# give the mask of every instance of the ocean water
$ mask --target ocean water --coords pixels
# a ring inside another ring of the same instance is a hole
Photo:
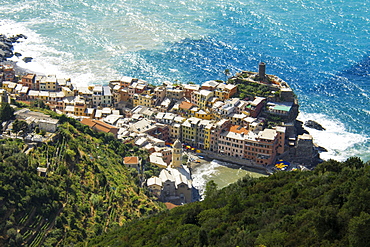
[[[268,176],[258,169],[248,168],[244,168],[244,169],[239,166],[217,160],[213,160],[213,161],[200,164],[192,169],[193,186],[198,190],[200,195],[203,196],[204,194],[207,182],[213,180],[217,184],[217,188],[221,189],[231,184],[248,175],[249,176],[255,178],[263,177]]]
[[[0,5],[0,33],[11,35],[21,33],[29,37],[15,46],[15,51],[34,58],[33,62],[25,64],[21,59],[14,58],[20,66],[42,74],[56,74],[60,77],[68,77],[78,84],[107,83],[111,80],[126,76],[144,79],[150,83],[157,84],[167,81],[183,83],[192,82],[199,83],[213,79],[225,79],[224,70],[228,69],[233,73],[244,70],[257,71],[258,63],[262,61],[267,63],[267,73],[277,75],[289,83],[297,95],[300,103],[300,120],[312,119],[320,123],[328,130],[322,131],[309,130],[318,144],[330,151],[322,154],[322,158],[342,160],[355,155],[366,161],[370,160],[370,52],[370,0],[304,0],[224,0],[212,1],[190,0],[186,1],[160,0],[48,0],[7,0]]]

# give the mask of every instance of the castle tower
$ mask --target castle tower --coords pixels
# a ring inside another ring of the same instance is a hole
[[[259,78],[260,78],[264,79],[266,75],[266,64],[264,62],[260,62],[262,63],[259,63]]]
[[[182,161],[182,147],[181,142],[177,139],[174,143],[173,147],[172,160],[172,167],[174,168],[181,167]]]

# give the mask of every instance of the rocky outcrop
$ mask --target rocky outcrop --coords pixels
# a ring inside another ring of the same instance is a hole
[[[307,127],[322,131],[323,130],[327,130],[318,123],[312,120],[307,120],[309,121],[306,121],[304,125]]]
[[[0,62],[6,61],[7,59],[12,57],[16,54],[18,56],[21,54],[19,53],[14,53],[13,50],[14,50],[13,43],[16,43],[20,41],[17,41],[21,38],[27,39],[26,35],[20,34],[14,36],[8,37],[6,35],[0,34]]]
[[[298,120],[297,120],[294,122],[294,126],[296,131],[296,135],[310,134],[309,133],[309,132],[303,128],[303,122]]]

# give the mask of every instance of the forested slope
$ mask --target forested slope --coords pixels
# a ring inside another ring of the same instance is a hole
[[[130,156],[137,155],[146,160],[147,154],[130,145],[126,145],[116,140],[110,135],[92,132],[89,128],[72,119],[61,117],[61,125],[53,140],[38,146],[24,153],[28,146],[20,140],[1,140],[0,155],[0,246],[18,246],[22,245],[33,246],[65,246],[84,240],[89,237],[98,235],[114,227],[141,216],[149,215],[161,210],[161,206],[151,200],[140,186],[137,171],[125,168],[122,161],[124,156]],[[47,177],[37,176],[37,167],[48,167]]]
[[[185,205],[159,214],[155,216],[132,222],[119,229],[91,240],[80,246],[293,246],[368,246],[370,242],[370,189],[370,166],[369,162],[365,164],[359,158],[351,158],[344,162],[328,161],[321,164],[313,171],[278,172],[267,178],[254,179],[247,177],[221,190],[216,190],[214,183],[208,183],[205,201]]]

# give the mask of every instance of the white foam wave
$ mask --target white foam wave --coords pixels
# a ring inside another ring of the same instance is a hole
[[[313,120],[317,122],[323,126],[327,130],[321,131],[307,127],[303,127],[313,136],[315,143],[322,147],[326,148],[329,152],[324,152],[320,154],[320,157],[325,160],[332,159],[342,161],[346,159],[351,156],[359,155],[361,156],[362,152],[366,151],[366,144],[370,139],[368,136],[364,136],[360,134],[354,133],[349,132],[346,128],[344,124],[336,119],[330,117],[320,113],[303,113],[301,112],[297,119],[304,123],[308,120]]]
[[[100,60],[95,60],[91,59],[87,60],[83,59],[77,59],[73,53],[58,50],[52,46],[52,41],[42,37],[37,33],[27,26],[33,26],[37,21],[36,19],[31,23],[23,22],[23,23],[10,20],[0,20],[0,33],[10,36],[21,33],[27,36],[29,38],[20,40],[22,42],[14,44],[14,51],[21,53],[23,55],[18,58],[14,56],[11,60],[17,62],[17,65],[29,71],[39,74],[55,74],[59,78],[71,78],[73,83],[80,85],[86,85],[99,82],[100,83],[104,82],[106,83],[112,79],[116,79],[121,77],[117,71],[111,68],[109,63],[104,63]],[[26,63],[21,59],[25,57],[31,57],[33,58],[32,62]]]
[[[212,161],[212,162],[198,166],[192,171],[193,185],[196,189],[198,189],[200,195],[202,196],[204,193],[207,182],[211,180],[211,177],[219,174],[220,172],[221,171],[217,170],[221,165],[216,161]]]
[[[10,20],[0,20],[0,33],[4,34],[8,36],[19,34],[23,34],[27,36],[27,39],[20,39],[21,42],[14,45],[14,50],[22,54],[21,58],[14,57],[10,60],[17,62],[17,65],[23,68],[36,73],[43,74],[55,74],[61,77],[68,77],[65,73],[60,70],[60,65],[63,61],[68,59],[71,55],[67,53],[59,51],[51,47],[47,46],[41,36],[34,31],[27,27],[32,23],[22,22],[17,22]],[[21,59],[24,57],[32,57],[33,59],[31,63],[26,63]]]

